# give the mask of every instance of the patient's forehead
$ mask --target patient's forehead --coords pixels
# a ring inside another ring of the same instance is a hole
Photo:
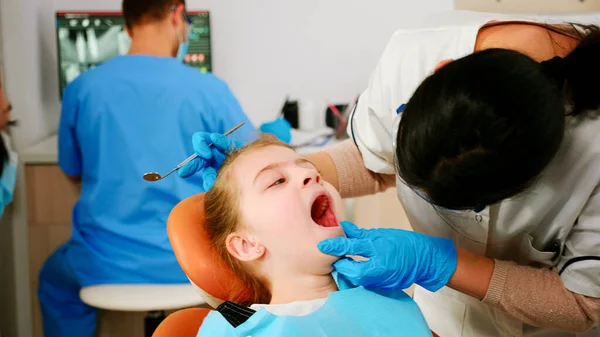
[[[243,153],[234,161],[233,166],[246,169],[246,173],[249,173],[254,170],[257,172],[267,165],[275,163],[298,159],[300,156],[293,150],[282,146],[274,145],[254,149],[249,149],[248,151]]]
[[[282,146],[274,145],[270,145],[268,146],[249,150],[243,153],[230,165],[238,184],[242,186],[251,184],[258,173],[266,166],[282,162],[297,160],[301,156],[293,150]]]

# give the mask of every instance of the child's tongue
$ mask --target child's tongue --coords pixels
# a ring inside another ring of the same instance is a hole
[[[311,208],[311,216],[314,222],[323,227],[333,227],[337,226],[337,221],[332,211],[330,206],[329,199],[325,196],[321,196],[316,199]]]

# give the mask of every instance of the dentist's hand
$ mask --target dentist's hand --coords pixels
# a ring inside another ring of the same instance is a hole
[[[203,187],[206,192],[211,189],[216,179],[217,171],[220,167],[225,159],[228,152],[236,148],[243,146],[241,142],[228,139],[224,134],[201,132],[193,133],[192,141],[194,150],[198,157],[186,164],[178,170],[179,176],[185,178],[197,173],[201,173],[203,180]],[[209,147],[212,142],[213,146]]]
[[[397,229],[361,229],[349,222],[342,222],[342,226],[347,236],[330,239],[320,242],[318,248],[324,253],[336,256],[352,255],[366,257],[369,261],[354,261],[349,258],[344,258],[334,263],[334,268],[351,282],[366,288],[391,289],[405,289],[415,283],[430,291],[435,292],[447,284],[456,269],[457,261],[457,253],[453,242],[449,239],[432,237],[414,232]]]

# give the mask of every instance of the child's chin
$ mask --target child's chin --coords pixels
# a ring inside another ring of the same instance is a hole
[[[342,237],[346,237],[346,236],[341,226],[337,226],[339,227],[331,228],[331,232],[328,236],[329,238]]]
[[[331,270],[329,270],[329,273],[333,271],[333,267],[332,265],[342,257],[340,257],[321,253],[322,256],[319,262],[319,264],[323,263],[324,266],[327,266],[331,268]]]
[[[318,235],[317,244],[323,241],[340,237],[345,237],[345,233],[341,227],[336,227],[338,228],[329,228]]]

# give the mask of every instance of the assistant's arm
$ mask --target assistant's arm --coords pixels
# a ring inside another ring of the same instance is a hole
[[[600,321],[600,299],[579,294],[568,290],[556,270],[540,269],[527,266],[521,266],[512,262],[496,261],[496,266],[493,273],[492,282],[485,297],[482,301],[491,306],[502,310],[514,317],[530,325],[541,327],[545,327],[577,333],[585,332],[591,328]]]
[[[498,261],[471,253],[459,248],[457,266],[456,271],[448,283],[449,287],[474,297],[493,307],[497,308],[530,325],[572,332],[584,332],[593,327],[600,319],[600,299],[586,296],[569,291],[555,270],[541,269],[528,266],[522,266],[512,262]]]
[[[64,93],[58,132],[58,163],[61,169],[71,181],[77,184],[80,182],[82,172],[81,153],[76,131],[76,123],[78,111],[78,88],[79,82],[77,81],[66,87],[65,94]]]
[[[308,155],[305,157],[314,164],[320,172],[323,178],[335,187],[340,193],[343,198],[349,198],[373,194],[382,192],[391,187],[395,186],[395,179],[394,175],[374,173],[365,167],[361,153],[351,139],[349,139],[318,153]]]
[[[574,332],[587,331],[600,321],[600,245],[600,231],[597,227],[600,223],[600,186],[598,186],[579,216],[578,221],[573,227],[565,243],[565,251],[558,266],[561,271],[560,275],[556,270],[540,269],[511,262],[499,261],[474,254],[459,248],[457,266],[456,270],[448,283],[449,287],[477,298],[491,306],[502,310],[514,317],[530,325]]]

